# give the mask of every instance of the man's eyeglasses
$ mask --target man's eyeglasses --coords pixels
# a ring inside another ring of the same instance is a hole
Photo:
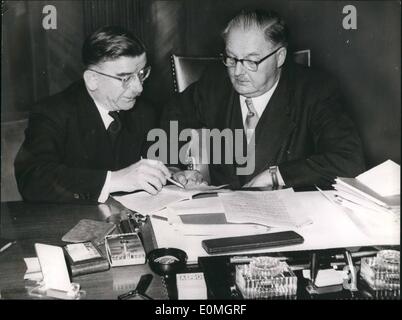
[[[234,57],[231,57],[225,54],[221,54],[221,58],[224,65],[230,68],[232,67],[236,67],[237,63],[238,62],[239,62],[247,69],[251,71],[256,72],[258,69],[259,64],[260,64],[274,54],[280,49],[283,47],[280,47],[275,50],[269,54],[258,61],[256,61],[245,59],[238,59]]]
[[[147,66],[138,72],[122,77],[115,76],[103,73],[99,71],[92,69],[87,69],[89,70],[102,75],[108,77],[118,80],[120,80],[124,89],[127,89],[132,81],[137,77],[141,84],[149,77],[151,69],[151,66]]]

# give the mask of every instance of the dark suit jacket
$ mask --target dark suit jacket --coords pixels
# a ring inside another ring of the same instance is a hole
[[[24,199],[30,201],[63,202],[84,202],[92,203],[97,201],[105,181],[107,170],[115,170],[123,168],[139,160],[145,153],[148,146],[146,139],[147,132],[154,127],[156,122],[155,113],[149,105],[138,99],[131,110],[119,112],[123,125],[113,152],[111,143],[108,135],[96,106],[88,93],[83,80],[81,80],[60,93],[47,99],[35,106],[30,116],[28,128],[25,133],[25,140],[15,160],[15,172],[19,190]]]
[[[256,150],[255,157],[255,171],[252,175],[240,176],[236,174],[237,164],[213,164],[209,166],[212,184],[218,185],[227,183],[236,189],[272,165],[278,165],[281,174],[287,186],[330,185],[336,176],[354,177],[365,169],[361,143],[354,125],[344,112],[341,99],[334,81],[325,75],[309,68],[291,64],[284,67],[277,87],[259,121],[255,131]],[[165,107],[161,125],[167,128],[169,120],[178,120],[180,128],[192,128],[243,129],[239,95],[234,91],[224,66],[217,66],[206,71],[198,82],[190,86],[181,94],[176,95],[170,103]]]

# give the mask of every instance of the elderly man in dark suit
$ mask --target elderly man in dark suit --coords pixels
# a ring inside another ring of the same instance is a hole
[[[234,188],[245,187],[257,187],[286,185],[293,186],[330,185],[336,176],[354,177],[365,169],[361,143],[354,125],[344,112],[342,102],[335,82],[322,73],[302,66],[295,65],[287,58],[288,32],[286,24],[277,13],[258,10],[241,12],[230,21],[223,33],[225,44],[225,51],[222,56],[223,64],[206,71],[200,80],[175,97],[166,107],[162,120],[165,127],[170,120],[177,120],[180,128],[198,128],[243,130],[245,144],[255,141],[255,148],[249,148],[248,155],[253,154],[255,162],[253,171],[246,174],[238,174],[241,165],[235,158],[232,164],[226,159],[219,163],[210,163],[209,168],[212,185],[228,184]],[[185,183],[186,178],[181,172],[175,178]],[[234,139],[233,149],[242,145],[238,140]]]
[[[26,133],[25,140],[15,160],[15,171],[19,190],[25,200],[32,201],[89,203],[105,202],[111,192],[143,190],[155,195],[166,183],[166,177],[172,175],[161,161],[141,158],[146,156],[148,131],[156,126],[155,111],[140,96],[143,89],[143,83],[149,75],[151,67],[147,65],[146,51],[142,42],[129,32],[118,27],[104,27],[95,32],[86,39],[82,50],[85,69],[83,79],[73,84],[64,91],[41,102],[33,108]]]

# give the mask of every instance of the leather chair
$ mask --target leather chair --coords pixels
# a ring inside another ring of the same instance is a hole
[[[172,69],[174,88],[175,92],[181,92],[185,90],[189,85],[197,81],[201,76],[204,71],[210,64],[217,63],[221,63],[220,58],[218,57],[197,57],[183,56],[172,54],[171,59]]]
[[[219,57],[200,57],[184,56],[180,55],[172,54],[171,59],[172,70],[174,87],[175,92],[181,92],[185,90],[189,85],[197,81],[201,76],[204,71],[209,65],[218,63],[222,63]],[[306,49],[293,52],[293,58],[296,63],[311,67],[311,53],[310,49]]]
[[[1,123],[1,202],[12,201],[20,201],[22,198],[18,190],[14,170],[14,161],[17,153],[24,140],[24,132],[28,124],[28,119],[23,119],[21,120],[9,121]]]
[[[174,91],[179,93],[183,91],[191,84],[198,81],[205,69],[211,64],[222,63],[219,57],[195,57],[172,54],[171,58],[172,74],[173,75]],[[189,143],[186,145],[188,157],[186,162],[191,164],[187,168],[200,171],[203,175],[206,181],[210,182],[208,165],[204,164],[206,163],[200,160],[208,153],[201,139],[191,139]],[[296,63],[310,67],[311,63],[311,53],[310,49],[306,49],[293,52],[293,58]],[[197,133],[199,138],[201,136],[201,130],[193,130],[194,134]],[[198,152],[195,152],[195,156],[190,153],[190,147]],[[194,144],[194,140],[199,142],[198,146]],[[198,148],[197,150],[193,148]]]

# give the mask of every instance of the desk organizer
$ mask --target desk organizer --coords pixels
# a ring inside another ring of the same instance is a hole
[[[257,257],[252,259],[248,265],[237,265],[235,270],[236,284],[244,299],[265,299],[278,297],[283,298],[289,298],[296,296],[297,288],[297,278],[286,262],[282,262],[278,258],[266,257]]]

